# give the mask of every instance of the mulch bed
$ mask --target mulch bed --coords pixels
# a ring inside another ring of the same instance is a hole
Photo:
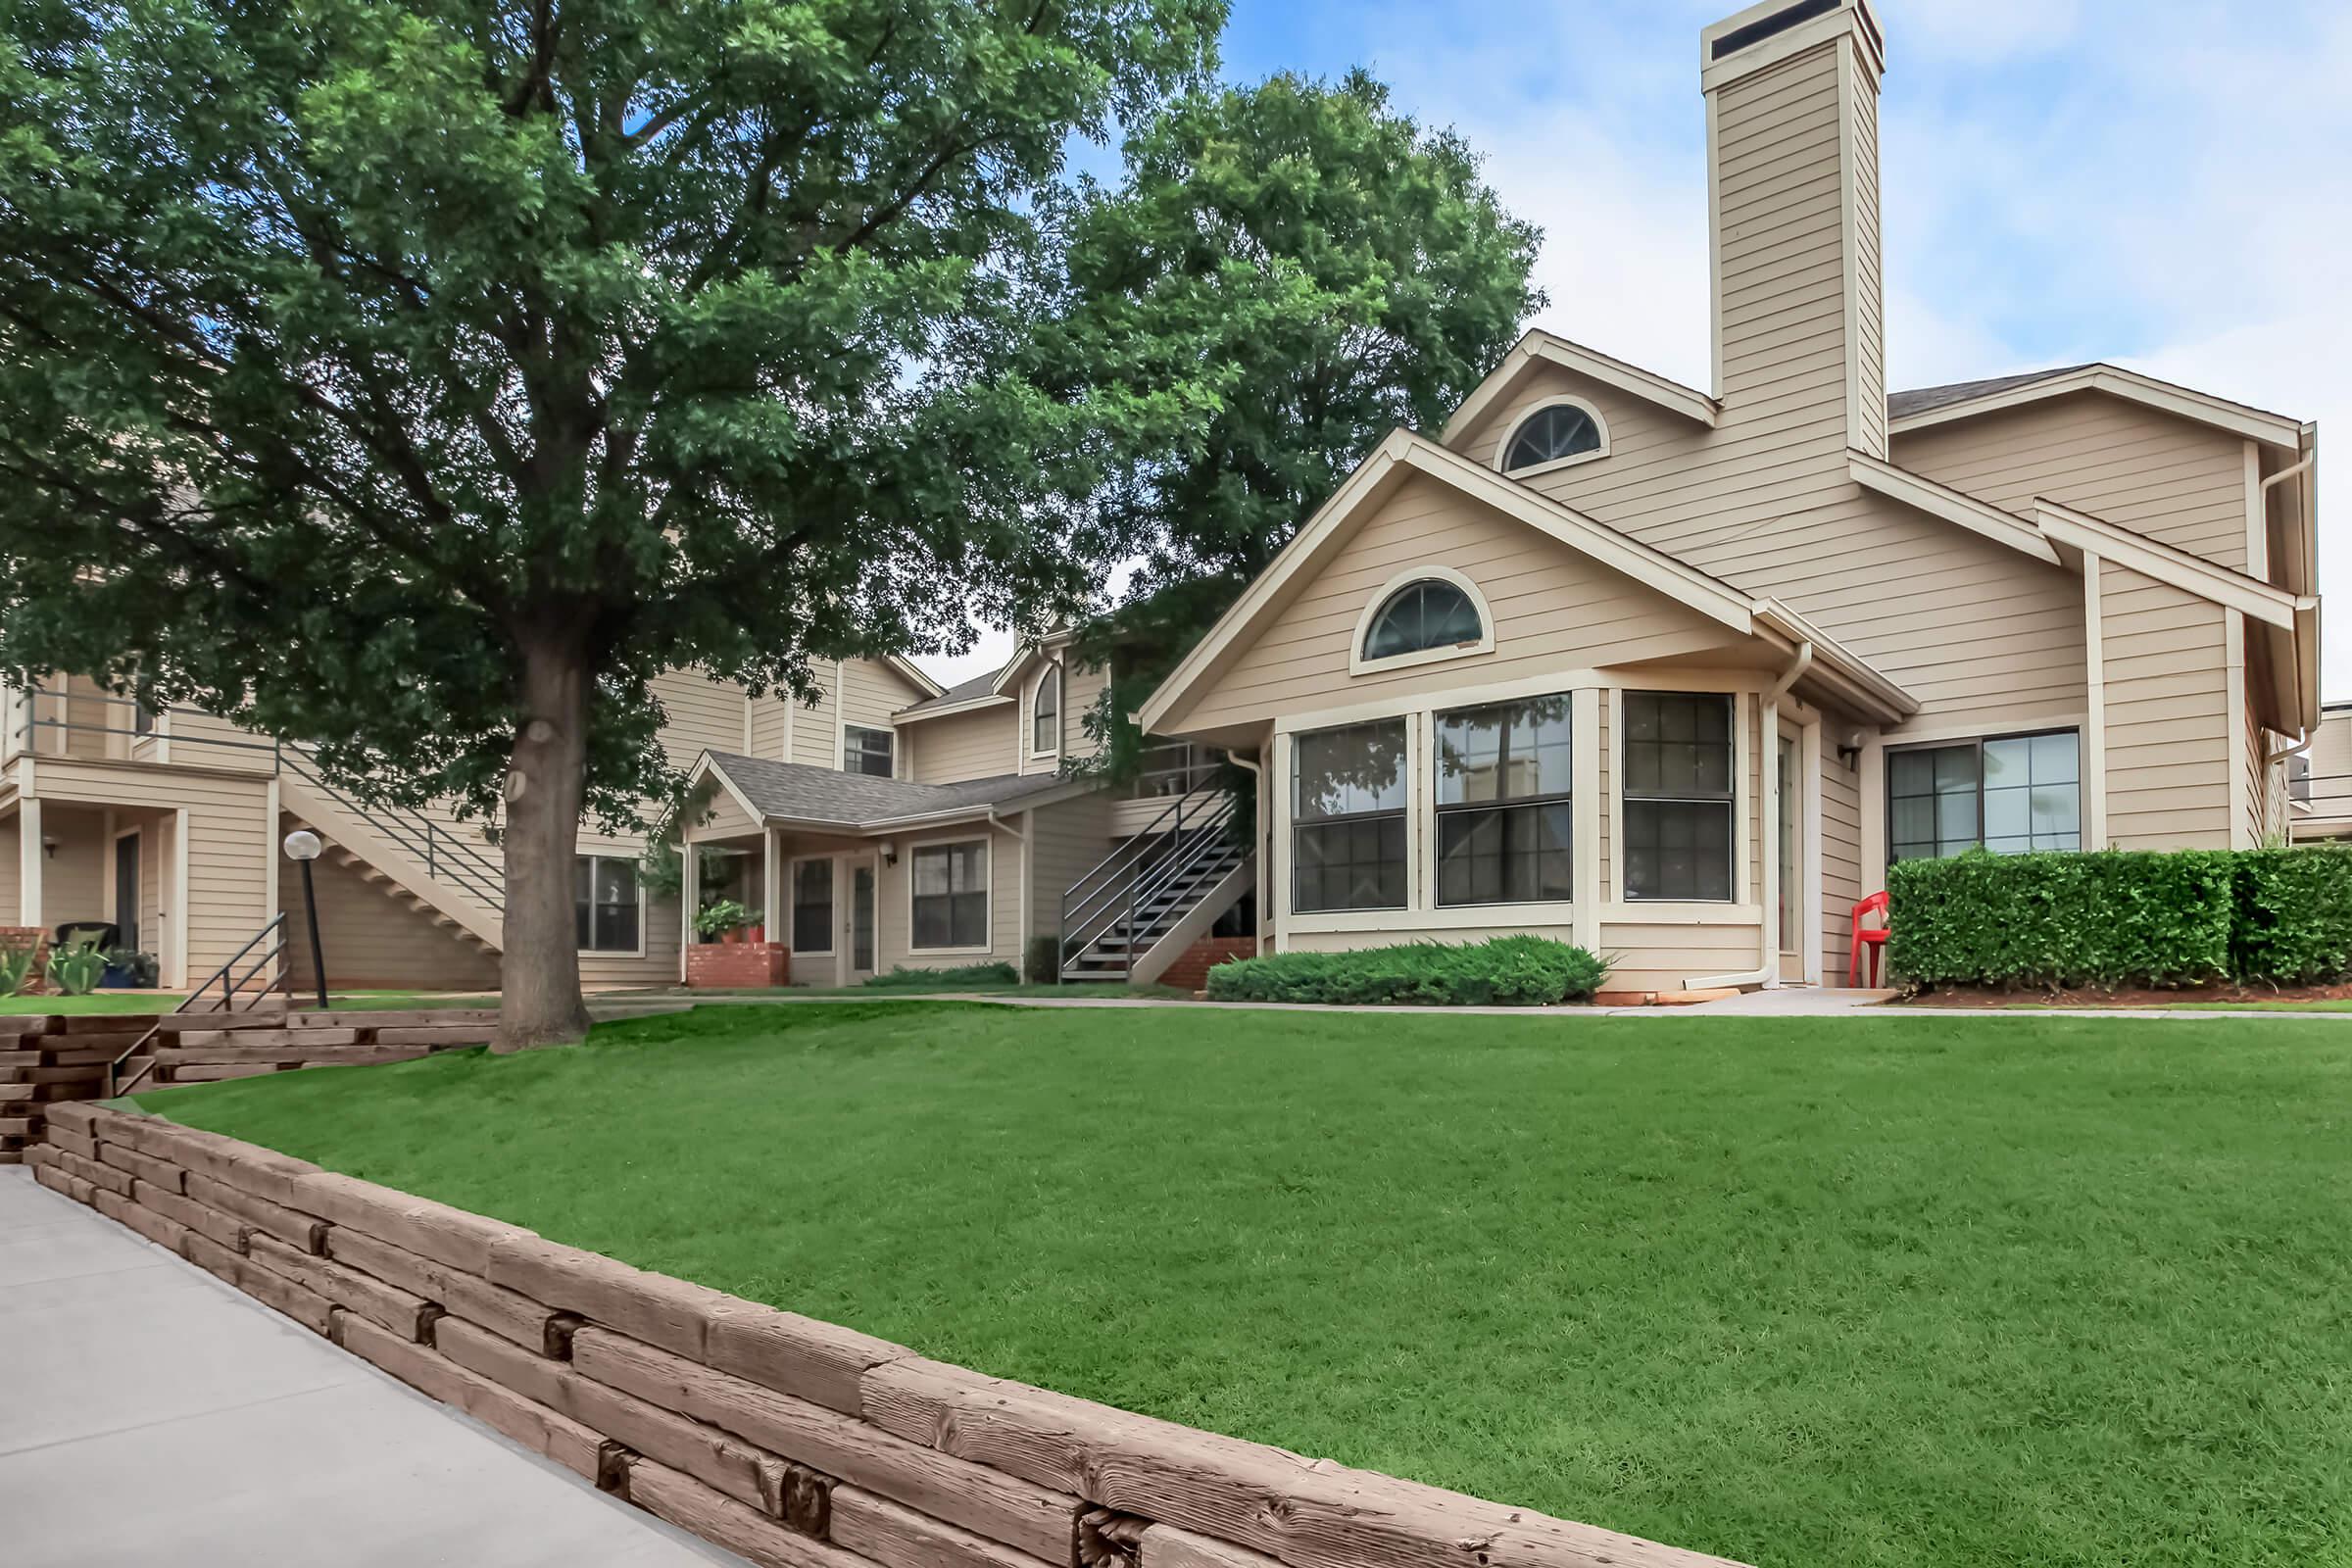
[[[2140,1007],[2211,1003],[2223,1004],[2335,1001],[2352,1000],[2352,984],[2338,984],[2282,988],[2267,986],[2221,985],[2195,988],[2155,988],[2030,990],[2006,990],[1986,988],[1952,988],[1927,992],[1905,1000],[1902,1004],[1957,1008],[2000,1008],[2027,1003],[2071,1007]]]

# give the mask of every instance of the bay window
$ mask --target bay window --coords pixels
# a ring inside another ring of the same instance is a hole
[[[1436,717],[1436,902],[1441,906],[1568,901],[1573,897],[1570,698],[1558,695],[1440,713]]]
[[[2069,729],[1890,751],[1887,755],[1888,845],[1891,859],[1943,858],[1980,846],[2000,854],[2081,849],[2081,763],[2078,732]]]
[[[1735,788],[1734,697],[1724,694],[1627,691],[1623,698],[1624,734],[1621,742],[1624,896],[1629,900],[1727,902],[1734,896]]]
[[[1304,912],[1404,907],[1406,901],[1407,838],[1405,771],[1406,724],[1400,717],[1301,734],[1293,741],[1293,909]]]

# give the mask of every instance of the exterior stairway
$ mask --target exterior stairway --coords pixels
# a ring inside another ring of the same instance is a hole
[[[1152,983],[1254,884],[1254,858],[1234,833],[1235,801],[1222,789],[1206,787],[1179,799],[1147,829],[1124,842],[1066,890],[1061,905],[1062,980]]]
[[[333,785],[307,758],[289,748],[283,753],[279,803],[284,813],[324,840],[326,858],[470,947],[489,954],[500,951],[503,925],[503,866],[479,837],[415,809],[365,804]]]

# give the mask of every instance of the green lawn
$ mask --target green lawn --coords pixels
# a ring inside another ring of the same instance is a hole
[[[2352,1032],[2229,1022],[1900,1018],[1830,1020],[1052,1011],[892,1004],[724,1008],[606,1026],[582,1049],[309,1071],[144,1096],[153,1108],[1000,1374],[1757,1563],[1774,1565],[2318,1564],[2352,1552]]]
[[[878,999],[947,995],[961,997],[1054,998],[1065,1000],[1115,999],[1191,1000],[1193,992],[1159,985],[1131,986],[1120,982],[1019,983],[1000,982],[937,983],[906,982],[884,986],[796,987],[790,993],[795,997]],[[589,1000],[640,1000],[651,997],[665,1000],[705,1000],[716,997],[775,998],[774,988],[737,990],[722,988],[669,988],[652,992],[600,993]]]
[[[136,992],[95,993],[77,996],[38,995],[19,995],[0,998],[0,1014],[158,1013],[176,1007],[182,999],[181,993]]]

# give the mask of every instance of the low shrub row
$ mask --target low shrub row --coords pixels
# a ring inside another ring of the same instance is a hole
[[[1425,942],[1347,952],[1296,952],[1225,962],[1208,970],[1205,993],[1210,1001],[1443,1005],[1544,1005],[1588,1000],[1609,972],[1607,963],[1582,948],[1535,936],[1506,936],[1470,944]]]
[[[1019,978],[1010,962],[989,961],[956,966],[934,968],[896,966],[889,971],[872,976],[863,983],[866,987],[884,988],[917,986],[931,988],[972,985],[1013,985]]]
[[[2229,980],[2284,986],[2332,982],[2352,976],[2352,848],[2314,846],[2247,851],[2104,852],[2002,856],[1977,851],[1947,859],[1900,861],[1887,869],[1893,918],[1887,963],[1897,979],[1919,986],[1977,985],[2003,988],[2189,986]]]

